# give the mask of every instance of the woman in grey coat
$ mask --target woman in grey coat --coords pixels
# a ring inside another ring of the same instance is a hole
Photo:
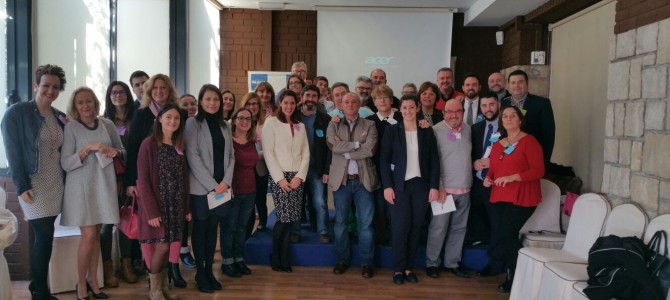
[[[223,104],[221,92],[215,85],[205,84],[200,90],[198,97],[198,112],[196,116],[187,120],[185,131],[186,142],[185,149],[190,171],[189,181],[190,185],[191,208],[193,224],[192,244],[196,262],[197,273],[195,278],[199,291],[206,293],[211,293],[222,288],[220,283],[216,280],[212,272],[213,260],[216,247],[218,225],[221,221],[221,217],[226,217],[230,202],[210,209],[208,205],[207,195],[211,192],[218,195],[230,192],[235,161],[230,126],[223,118],[222,110]],[[228,232],[232,228],[221,228],[221,247],[224,260],[229,253],[225,253]],[[232,268],[232,265],[223,265],[225,272]]]
[[[78,298],[86,298],[88,289],[98,298],[105,298],[97,284],[97,271],[100,252],[100,243],[99,234],[102,224],[113,224],[119,222],[118,202],[116,196],[116,176],[112,159],[116,156],[126,154],[120,138],[112,121],[98,117],[100,104],[94,92],[89,87],[80,87],[73,92],[68,108],[68,115],[71,120],[64,128],[64,140],[61,152],[61,164],[66,173],[66,178],[61,226],[80,226],[81,238],[78,251],[77,267],[78,275],[77,294]]]

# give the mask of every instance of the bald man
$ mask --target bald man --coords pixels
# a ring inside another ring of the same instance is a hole
[[[464,109],[459,99],[451,99],[446,102],[443,110],[444,120],[433,126],[434,133],[438,142],[438,152],[440,159],[440,199],[454,202],[456,210],[445,214],[433,215],[429,227],[426,250],[426,272],[429,277],[435,278],[439,277],[439,267],[443,262],[447,271],[458,277],[466,278],[470,276],[460,265],[462,249],[466,231],[470,206],[470,199],[469,192],[472,185],[471,135],[470,126],[463,122]],[[443,260],[439,257],[443,246],[445,250]]]

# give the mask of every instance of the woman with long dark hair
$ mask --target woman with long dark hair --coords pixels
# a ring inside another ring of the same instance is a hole
[[[138,158],[137,191],[139,195],[138,231],[146,263],[149,269],[150,289],[149,296],[150,300],[159,299],[178,299],[177,295],[171,295],[167,286],[167,276],[164,268],[168,262],[168,256],[172,243],[180,243],[183,227],[183,220],[191,220],[189,201],[189,188],[184,183],[188,175],[187,161],[183,154],[184,148],[184,128],[181,109],[174,103],[167,103],[159,111],[150,136],[144,139],[139,149]]]
[[[309,165],[309,147],[304,124],[300,122],[300,114],[297,109],[298,97],[292,90],[286,90],[280,97],[280,107],[277,112],[277,117],[267,118],[262,135],[265,159],[271,178],[271,189],[276,209],[277,221],[273,230],[273,241],[271,259],[271,266],[274,271],[293,272],[289,260],[289,239],[292,223],[300,219],[301,208],[300,206],[303,194],[304,184]]]
[[[194,216],[192,242],[196,263],[197,272],[195,277],[198,288],[201,292],[208,293],[221,289],[221,284],[217,281],[212,272],[213,260],[216,247],[218,225],[228,216],[230,204],[226,203],[210,209],[207,198],[209,193],[222,194],[229,192],[231,186],[235,162],[231,134],[230,125],[223,120],[223,104],[221,92],[215,85],[206,84],[201,87],[198,97],[198,112],[195,118],[189,119],[186,123],[186,155],[188,159],[190,170],[189,180],[191,196],[191,210]],[[221,245],[222,255],[227,254],[224,250],[227,241],[221,239]],[[232,273],[236,270],[232,266],[224,264],[228,269],[223,270]],[[222,226],[220,235],[224,236],[224,231],[231,230]]]
[[[116,131],[125,149],[128,145],[129,127],[135,112],[135,107],[132,98],[131,90],[128,85],[121,81],[113,81],[107,88],[105,99],[105,109],[103,116],[114,123]],[[112,233],[114,224],[103,224],[100,236],[101,250],[103,262],[105,287],[115,287],[119,285],[113,265],[113,260],[111,255],[112,243]],[[118,239],[119,241],[119,249],[121,260],[121,272],[124,278],[127,283],[136,283],[138,280],[132,269],[132,264],[131,249],[132,245],[137,243],[137,240],[130,240],[123,232],[119,231]],[[125,172],[121,174],[117,174],[117,184],[119,207],[125,203],[127,198],[123,179]]]

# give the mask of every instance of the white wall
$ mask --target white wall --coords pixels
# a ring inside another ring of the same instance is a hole
[[[60,66],[65,70],[67,83],[64,90],[54,104],[58,109],[65,110],[72,91],[78,87],[85,86],[92,88],[100,99],[104,98],[104,93],[109,82],[109,0],[58,1],[48,0],[34,0],[33,11],[34,32],[33,49],[33,67],[46,64],[55,64]]]
[[[142,70],[151,75],[159,73],[169,75],[169,1],[161,0],[118,0],[117,15],[117,79],[127,83],[131,73],[137,70]],[[54,1],[41,0],[47,2]]]
[[[565,22],[553,26],[552,33],[550,98],[552,102],[556,123],[556,141],[552,159],[556,163],[573,166],[576,175],[584,181],[583,191],[600,191],[603,171],[603,159],[605,128],[605,112],[607,105],[608,75],[609,60],[608,55],[610,39],[615,21],[615,1],[604,1],[595,5],[596,9]]]
[[[188,44],[188,91],[179,91],[182,93],[190,93],[196,96],[200,88],[204,84],[209,83],[219,86],[219,66],[220,62],[219,57],[220,42],[219,27],[220,21],[219,10],[205,0],[189,0],[188,27],[189,31]]]

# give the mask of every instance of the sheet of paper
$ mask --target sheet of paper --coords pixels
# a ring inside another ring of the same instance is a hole
[[[431,202],[431,206],[432,210],[434,216],[443,214],[451,212],[456,210],[454,200],[452,195],[448,195],[446,200],[443,204],[437,201]]]
[[[113,158],[108,157],[105,155],[101,154],[101,153],[96,151],[95,154],[101,167],[104,168],[113,162]]]
[[[208,202],[208,206],[210,210],[215,208],[231,200],[232,198],[232,189],[227,189],[229,190],[224,193],[220,194],[215,194],[213,191],[208,194],[207,197]]]

